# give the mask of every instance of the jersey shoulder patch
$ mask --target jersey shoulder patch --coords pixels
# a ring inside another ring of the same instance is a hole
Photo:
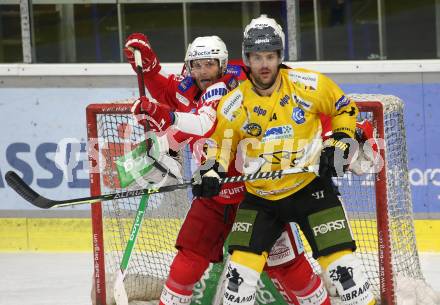
[[[202,102],[207,103],[214,101],[219,100],[228,93],[228,90],[224,82],[218,82],[208,87],[205,91],[201,98]]]
[[[342,110],[340,109],[350,104],[350,99],[348,98],[344,95],[342,95],[335,103],[335,107],[337,111]]]
[[[194,79],[192,77],[188,76],[189,77],[186,77],[179,83],[178,88],[181,92],[186,92],[190,87],[194,85]]]
[[[243,99],[243,94],[241,90],[237,88],[229,93],[226,97],[225,95],[220,111],[221,113],[227,120],[232,121],[235,119],[236,115],[236,111],[238,110],[242,103]]]

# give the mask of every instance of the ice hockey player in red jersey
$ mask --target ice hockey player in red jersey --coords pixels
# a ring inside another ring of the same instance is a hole
[[[192,139],[190,144],[201,143],[198,139],[209,137],[216,123],[216,113],[219,99],[238,85],[238,81],[246,78],[240,66],[228,66],[228,53],[225,45],[218,36],[199,37],[188,47],[185,63],[188,75],[184,78],[163,74],[159,62],[146,37],[141,34],[132,34],[127,39],[125,53],[130,63],[134,66],[131,48],[138,48],[142,54],[145,83],[150,93],[160,103],[155,103],[146,98],[139,99],[133,106],[133,113],[137,115],[144,113],[153,118],[151,126],[157,131],[166,130],[173,136],[169,141],[188,139]],[[235,216],[236,206],[242,199],[244,187],[240,182],[222,186],[219,196],[211,198],[195,197],[177,238],[176,245],[178,252],[171,266],[169,275],[159,302],[166,305],[177,304],[181,305],[190,303],[194,284],[200,279],[210,262],[221,262],[223,244],[232,226]],[[268,261],[268,273],[289,304],[299,304],[295,294],[315,296],[316,301],[310,304],[329,304],[327,293],[320,278],[313,271],[303,252],[302,245],[297,245],[294,240],[300,240],[295,226],[291,224],[290,228],[282,235],[278,244],[287,254],[281,258],[276,255],[278,249],[274,249],[272,259]],[[295,289],[285,290],[286,271],[289,265],[289,277],[295,272]],[[238,175],[235,166],[231,166],[228,175]],[[140,123],[146,123],[141,118]]]

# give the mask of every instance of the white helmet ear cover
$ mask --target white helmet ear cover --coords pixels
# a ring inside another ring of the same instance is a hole
[[[285,60],[284,59],[285,39],[285,35],[280,25],[273,18],[269,18],[264,14],[259,17],[252,20],[246,27],[243,34],[242,53],[242,58],[244,63],[249,67],[249,63],[247,54],[251,52],[268,51],[279,51],[281,61]]]
[[[220,37],[216,36],[201,36],[203,37],[198,37],[188,46],[185,58],[185,63],[186,67],[189,72],[191,71],[191,61],[201,59],[218,59],[220,68],[223,73],[226,71],[228,60],[228,52],[227,48],[225,44]]]

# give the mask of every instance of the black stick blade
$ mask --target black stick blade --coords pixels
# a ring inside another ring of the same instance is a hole
[[[5,176],[5,180],[10,187],[23,198],[32,204],[40,208],[47,209],[53,206],[54,202],[42,196],[37,193],[24,182],[16,173],[12,171],[8,171]]]

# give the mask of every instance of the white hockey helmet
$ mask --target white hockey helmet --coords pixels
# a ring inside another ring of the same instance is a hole
[[[228,51],[224,42],[217,36],[202,36],[194,39],[194,40],[188,47],[185,58],[185,62],[186,68],[189,73],[191,72],[191,61],[201,59],[218,59],[220,68],[222,74],[226,71],[228,59]]]
[[[251,20],[250,24],[248,24],[244,30],[242,48],[242,58],[244,63],[249,67],[249,62],[247,54],[251,52],[268,51],[279,51],[282,62],[284,59],[285,39],[285,35],[280,25],[273,18],[269,18],[264,14],[263,14],[257,18]]]

